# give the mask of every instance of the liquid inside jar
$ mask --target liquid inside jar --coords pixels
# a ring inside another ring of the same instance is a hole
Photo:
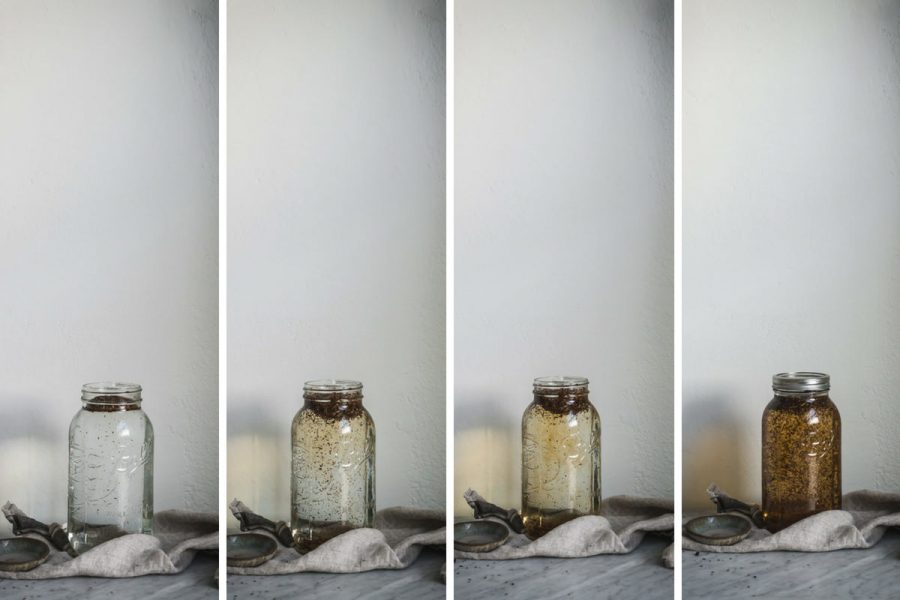
[[[305,405],[295,416],[292,427],[292,531],[297,551],[308,552],[335,536],[355,528],[372,526],[375,512],[375,433],[374,424],[368,412],[362,407],[362,394],[358,392],[315,392],[305,391]]]
[[[767,530],[776,532],[818,512],[841,509],[841,425],[840,416],[827,391],[799,393],[778,392],[765,410],[762,423],[763,438],[762,443],[762,508]]]
[[[598,413],[588,400],[586,379],[582,385],[570,388],[545,390],[536,386],[534,400],[523,415],[522,436],[522,514],[526,535],[531,539],[537,539],[556,527],[579,516],[599,513],[601,496],[600,421]]]
[[[105,541],[130,533],[152,533],[153,509],[153,428],[137,402],[113,396],[100,396],[85,405],[71,422],[69,440],[69,482],[67,531],[70,543],[77,554],[82,553]]]

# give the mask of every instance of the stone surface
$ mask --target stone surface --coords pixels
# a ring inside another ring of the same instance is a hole
[[[114,598],[118,600],[141,600],[151,598],[177,598],[181,600],[213,600],[218,598],[218,589],[213,579],[218,565],[217,557],[206,554],[199,554],[184,572],[174,575],[157,575],[120,579],[80,577],[45,580],[0,580],[0,598],[39,598],[43,600],[67,600],[71,598]]]
[[[619,600],[639,599],[644,600],[673,599],[673,571],[662,565],[661,554],[669,542],[660,538],[648,537],[634,552],[622,555],[607,555],[576,559],[558,558],[535,558],[501,561],[489,561],[457,560],[454,568],[455,584],[455,597],[460,600],[494,599],[513,598],[520,600],[560,598],[602,600],[607,598]]]
[[[897,575],[900,570],[900,532],[893,530],[888,532],[880,542],[871,548],[817,553],[783,552],[769,552],[745,554],[723,554],[683,552],[683,599],[715,598],[719,600],[731,598],[806,598],[879,599],[898,598]]]
[[[264,576],[229,576],[227,597],[231,600],[239,600],[252,597],[273,600],[302,598],[306,600],[333,598],[365,598],[369,600],[395,600],[413,599],[418,600],[443,599],[447,592],[441,573],[445,560],[444,553],[426,549],[410,567],[400,570],[379,570],[362,573],[339,574],[329,573],[302,573],[294,575]]]

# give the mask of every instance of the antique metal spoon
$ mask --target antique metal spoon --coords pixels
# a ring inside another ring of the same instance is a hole
[[[239,500],[236,499],[231,502],[229,506],[234,516],[240,523],[240,529],[245,532],[255,530],[263,530],[272,533],[284,547],[293,547],[294,543],[290,528],[284,521],[274,522],[255,513]]]
[[[55,522],[48,525],[29,517],[11,502],[7,502],[2,508],[5,517],[12,525],[14,535],[18,536],[29,533],[35,533],[47,539],[56,549],[67,552],[72,557],[78,556],[70,544],[64,528]]]
[[[474,490],[470,488],[466,490],[463,496],[466,501],[474,510],[474,515],[476,519],[482,519],[488,517],[495,517],[504,521],[516,533],[524,533],[524,523],[520,514],[514,509],[504,509],[487,501]]]
[[[748,516],[754,525],[759,528],[765,527],[765,519],[762,511],[759,505],[755,504],[749,504],[730,497],[713,483],[707,488],[707,492],[712,502],[716,504],[718,513],[737,512]]]

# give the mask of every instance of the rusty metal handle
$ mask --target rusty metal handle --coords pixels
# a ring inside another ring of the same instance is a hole
[[[765,527],[765,518],[760,506],[757,504],[751,504],[732,498],[720,489],[713,483],[706,489],[711,501],[717,506],[717,513],[736,512],[747,515],[756,527],[761,528]]]
[[[58,550],[67,552],[72,557],[77,556],[69,541],[67,533],[61,525],[54,523],[47,525],[26,515],[12,503],[8,502],[2,508],[5,517],[12,525],[14,535],[18,536],[30,533],[40,535],[46,539]]]
[[[504,521],[516,533],[524,533],[524,523],[520,514],[514,509],[505,509],[487,501],[474,490],[470,488],[464,494],[464,498],[474,511],[474,515],[476,519],[482,519],[488,517],[495,517]]]
[[[241,531],[263,530],[273,534],[280,543],[286,547],[292,547],[294,543],[290,527],[283,521],[279,521],[275,522],[255,513],[241,502],[235,499],[230,505],[230,509],[235,517],[240,523]]]

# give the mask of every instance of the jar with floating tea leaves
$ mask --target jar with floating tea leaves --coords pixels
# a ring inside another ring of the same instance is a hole
[[[772,532],[779,531],[802,519],[822,511],[841,509],[841,419],[837,408],[829,397],[830,377],[824,373],[804,372],[793,372],[773,375],[774,397],[764,410],[762,421],[762,509],[767,529]]]
[[[67,531],[70,543],[75,552],[80,554],[107,540],[129,533],[151,533],[153,521],[153,467],[154,433],[150,420],[141,408],[141,386],[127,383],[91,383],[82,387],[82,406],[71,422],[69,432],[68,512]]]
[[[540,537],[558,525],[580,516],[599,513],[601,495],[600,416],[588,398],[588,380],[581,377],[544,377],[533,380],[533,400],[524,413],[522,423],[522,514],[526,535],[533,540]]]
[[[372,526],[375,512],[375,428],[372,418],[363,406],[362,384],[356,381],[340,380],[320,380],[307,382],[304,387],[304,405],[292,420],[291,528],[296,549],[301,552],[308,552],[330,539],[351,529]]]

